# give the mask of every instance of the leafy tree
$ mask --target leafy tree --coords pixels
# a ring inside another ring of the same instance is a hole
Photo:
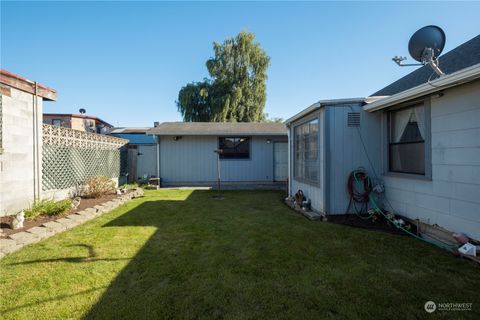
[[[181,113],[184,121],[193,122],[206,122],[211,121],[211,117],[214,112],[211,110],[211,106],[209,96],[210,83],[206,79],[205,81],[188,84],[180,89],[177,105],[178,109]]]
[[[241,32],[234,38],[227,39],[221,44],[215,42],[213,46],[215,55],[206,63],[211,79],[186,85],[180,91],[177,106],[185,121],[243,122],[256,122],[265,120],[264,109],[266,98],[266,90],[267,70],[270,59],[258,43],[254,42],[255,34],[248,32]]]
[[[283,123],[285,120],[283,118],[279,117],[269,117],[269,114],[267,113],[264,114],[265,119],[264,122],[269,123]]]

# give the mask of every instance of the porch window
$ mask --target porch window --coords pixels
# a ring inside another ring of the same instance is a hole
[[[246,137],[219,137],[219,149],[223,151],[220,154],[220,159],[250,159],[250,138]]]
[[[62,126],[62,120],[60,119],[52,119],[52,125],[55,126]]]
[[[315,119],[295,127],[294,130],[294,156],[295,154],[294,163],[294,172],[295,178],[316,183],[319,179],[319,157],[318,152],[319,120]]]
[[[425,148],[426,126],[425,108],[423,103],[389,112],[389,168],[391,172],[396,172],[421,175],[425,175]]]

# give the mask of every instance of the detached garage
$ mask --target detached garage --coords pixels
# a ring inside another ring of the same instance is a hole
[[[179,186],[215,186],[217,179],[217,155],[216,150],[220,150],[219,157],[221,180],[224,185],[256,188],[257,187],[284,187],[288,177],[288,145],[287,130],[284,124],[278,123],[227,123],[175,122],[173,123],[163,123],[147,131],[147,135],[154,135],[158,144],[159,155],[157,166],[157,174],[161,179],[161,185],[166,187]]]

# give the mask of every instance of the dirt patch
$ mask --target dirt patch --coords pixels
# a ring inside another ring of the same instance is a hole
[[[14,230],[10,228],[10,223],[13,218],[13,216],[0,217],[0,238],[4,238],[9,236],[9,235],[24,231],[36,226],[40,226],[46,222],[53,221],[60,218],[70,214],[76,213],[85,209],[104,203],[121,196],[113,193],[97,198],[82,198],[80,204],[76,209],[72,209],[60,216],[40,216],[33,220],[25,220],[23,228],[16,229]]]
[[[403,235],[408,236],[408,234],[395,226],[382,216],[376,216],[375,220],[369,219],[361,219],[358,215],[354,214],[347,214],[345,215],[328,215],[328,222],[331,223],[345,225],[358,228],[366,229],[374,231],[390,233],[390,234]],[[410,229],[409,231],[415,234],[417,233],[417,229],[414,224],[410,224]]]

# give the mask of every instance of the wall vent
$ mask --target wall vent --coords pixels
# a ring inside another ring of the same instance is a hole
[[[350,127],[359,127],[360,125],[360,113],[356,112],[350,112],[348,113],[348,117],[347,126]]]

